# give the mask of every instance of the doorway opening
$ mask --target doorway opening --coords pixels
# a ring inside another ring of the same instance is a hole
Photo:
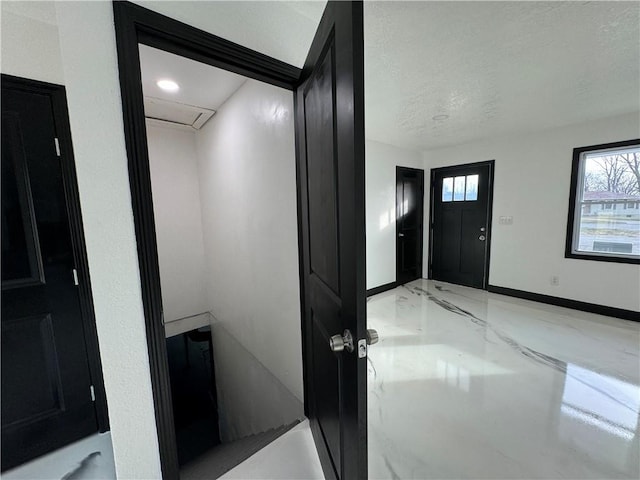
[[[423,250],[424,170],[397,166],[396,173],[396,285],[403,285],[411,281],[422,278]]]
[[[181,477],[187,479],[219,477],[304,419],[299,298],[293,97],[292,91],[139,43],[139,51],[153,207],[175,435]],[[289,304],[278,304],[273,298],[293,299]],[[290,332],[284,345],[279,342],[283,331]],[[276,269],[279,273],[279,282],[269,281]]]
[[[294,232],[276,230],[276,236],[255,234],[258,228],[268,229],[288,213],[276,209],[268,215],[253,217],[245,215],[246,197],[222,199],[215,207],[235,213],[249,234],[244,236],[218,229],[232,247],[250,238],[258,238],[263,255],[251,250],[244,256],[232,248],[225,252],[224,261],[271,260],[282,236],[297,242],[297,248],[287,249],[298,255],[299,293],[271,298],[243,284],[239,290],[247,295],[235,303],[257,299],[280,309],[291,308],[302,317],[296,328],[281,330],[276,325],[266,337],[256,330],[245,334],[242,340],[259,344],[255,357],[266,365],[265,355],[276,354],[290,344],[302,350],[298,364],[288,366],[303,371],[304,409],[325,476],[335,478],[363,478],[367,476],[366,408],[367,343],[375,343],[366,331],[364,171],[364,76],[362,3],[358,2],[328,2],[302,70],[128,2],[113,2],[126,141],[151,375],[163,478],[178,478],[180,474],[176,443],[166,340],[157,229],[154,219],[154,203],[140,64],[139,44],[167,52],[294,92],[290,114],[268,103],[257,105],[258,113],[266,113],[274,120],[293,120],[295,137],[292,181],[298,211],[293,214]],[[235,323],[260,322],[268,325],[272,319],[256,313],[253,317],[239,316]],[[271,284],[282,282],[283,270],[273,265],[265,282]],[[235,151],[259,156],[267,153],[248,144]],[[282,193],[277,188],[267,197],[253,200],[268,205]],[[216,303],[233,307],[237,292]],[[239,169],[233,181],[241,185],[246,169]],[[243,185],[247,194],[253,193],[250,185]],[[233,348],[232,343],[220,342],[223,347]],[[218,186],[223,193],[228,184]],[[270,174],[267,168],[257,174]],[[201,196],[213,190],[200,191]]]
[[[436,280],[483,289],[487,289],[489,273],[494,166],[495,160],[483,162],[432,169],[431,174],[429,277]]]

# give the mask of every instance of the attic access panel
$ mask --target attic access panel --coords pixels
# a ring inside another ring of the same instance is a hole
[[[144,103],[145,117],[150,120],[186,127],[190,127],[198,131],[216,112],[212,110],[190,105],[174,102],[152,97],[144,96]]]

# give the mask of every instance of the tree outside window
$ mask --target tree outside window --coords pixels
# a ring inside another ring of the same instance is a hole
[[[567,236],[566,257],[634,263],[640,263],[640,211],[634,207],[640,202],[640,140],[629,141],[574,149],[570,206]]]

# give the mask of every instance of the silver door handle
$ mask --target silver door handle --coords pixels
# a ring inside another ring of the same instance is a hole
[[[485,241],[486,239],[485,235],[481,235],[477,238],[481,241]]]
[[[402,233],[399,233],[398,235],[399,237],[403,237],[406,236]]]
[[[333,352],[340,352],[346,349],[349,352],[353,352],[354,349],[353,338],[350,330],[346,329],[342,335],[336,335],[332,336],[329,340],[329,344],[330,348]]]
[[[353,337],[350,330],[346,329],[342,335],[338,334],[333,336],[329,339],[329,343],[330,349],[334,352],[341,352],[345,350],[348,352],[354,352],[354,346]],[[379,335],[375,329],[367,329],[366,334],[366,338],[358,341],[359,352],[359,357],[366,357],[366,349],[368,345],[373,345],[379,342]]]

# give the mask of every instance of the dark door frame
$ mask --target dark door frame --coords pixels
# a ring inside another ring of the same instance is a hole
[[[140,43],[290,90],[294,93],[301,76],[301,70],[288,64],[139,6],[126,2],[113,1],[113,6],[125,135],[142,292],[152,389],[163,479],[177,479],[179,476],[163,318],[159,270],[146,134],[138,43]],[[302,324],[302,338],[306,338],[304,330],[304,295],[302,279],[303,260],[300,256],[301,234],[301,206],[297,202],[300,281],[300,300]],[[305,397],[305,414],[308,414],[307,385],[306,373],[303,378]],[[297,170],[297,191],[300,199],[300,175]],[[303,341],[301,361],[305,362],[305,346]]]
[[[65,196],[74,261],[78,276],[78,294],[90,375],[94,387],[96,416],[99,432],[109,431],[109,422],[96,325],[89,268],[87,258],[83,224],[77,180],[65,86],[3,74],[1,78],[2,88],[47,96],[50,100],[60,152],[59,158]]]
[[[435,184],[434,179],[436,174],[443,171],[467,168],[472,167],[489,166],[487,210],[487,240],[485,243],[485,253],[483,290],[487,290],[489,286],[490,258],[492,235],[492,215],[493,197],[495,164],[495,160],[484,161],[440,167],[431,169],[430,180],[430,195],[429,218],[429,242],[428,263],[429,267],[428,272],[429,278],[433,278],[432,271],[433,237],[435,198]]]
[[[419,238],[418,251],[417,253],[420,259],[417,278],[422,278],[423,272],[423,266],[424,254],[423,250],[424,238],[424,169],[411,168],[411,167],[396,166],[396,217],[399,213],[398,208],[398,195],[397,193],[399,173],[403,170],[417,172],[418,177],[421,181],[421,194],[418,202],[420,214],[419,217]],[[396,285],[400,285],[399,276],[399,256],[398,241],[400,230],[398,221],[395,222],[396,232],[395,242],[396,248]]]

